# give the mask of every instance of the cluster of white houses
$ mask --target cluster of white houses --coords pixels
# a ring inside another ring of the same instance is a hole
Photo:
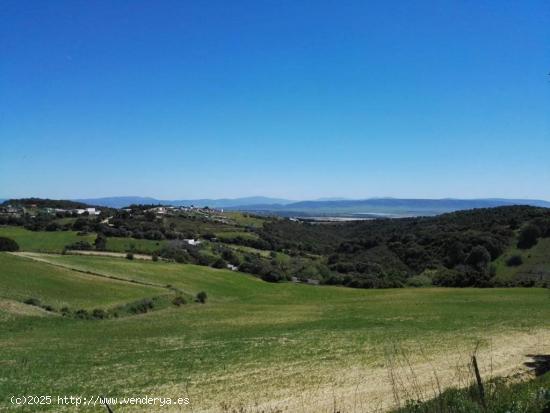
[[[44,211],[50,213],[70,213],[74,214],[81,215],[85,214],[91,216],[96,216],[101,214],[101,211],[93,207],[88,207],[86,208],[67,209],[55,208],[45,208]]]
[[[53,208],[45,207],[47,208],[41,208],[40,210],[46,213],[53,214],[57,213],[83,215],[96,216],[101,214],[101,211],[93,207],[71,209]],[[20,216],[29,213],[31,214],[36,212],[37,205],[30,205],[27,207],[16,205],[7,205],[3,206],[0,206],[0,214],[16,216]]]
[[[153,213],[158,217],[171,216],[182,214],[195,214],[210,220],[219,222],[224,223],[228,223],[227,218],[223,214],[224,210],[220,209],[205,207],[196,207],[192,205],[190,206],[159,206],[151,207],[145,211]],[[125,211],[132,211],[128,207]]]
[[[196,207],[192,205],[190,206],[159,206],[153,207],[147,210],[149,212],[153,212],[159,215],[163,215],[171,213],[184,212],[192,212],[208,214],[223,213],[223,209],[217,209],[206,207]]]

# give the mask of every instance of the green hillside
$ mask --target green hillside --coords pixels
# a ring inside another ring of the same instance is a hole
[[[530,284],[543,279],[550,279],[550,238],[538,239],[537,244],[526,250],[519,249],[515,244],[511,247],[500,257],[495,262],[496,272],[499,279],[505,281],[516,279],[524,280],[526,286]],[[507,265],[506,263],[512,256],[520,256],[522,262],[520,265],[514,266]]]
[[[51,306],[58,310],[65,306],[77,309],[91,309],[99,307],[106,308],[147,297],[151,297],[168,293],[164,288],[136,284],[74,271],[62,267],[50,265],[24,258],[6,254],[0,254],[0,286],[0,298],[11,299],[22,301],[32,298]]]
[[[400,348],[411,351],[411,364],[421,363],[421,357],[430,356],[442,368],[453,355],[470,351],[480,339],[480,352],[493,349],[495,366],[502,355],[520,354],[550,327],[550,291],[543,289],[414,289],[369,290],[265,282],[244,274],[198,266],[159,262],[132,261],[115,258],[30,254],[26,257],[9,255],[0,253],[2,280],[2,298],[21,301],[30,294],[62,306],[104,307],[161,293],[165,290],[136,283],[169,284],[191,295],[206,290],[209,299],[205,305],[192,302],[178,307],[171,305],[150,313],[103,320],[81,320],[71,317],[40,317],[15,311],[5,303],[0,306],[0,378],[0,410],[22,411],[6,403],[5,395],[18,394],[23,389],[30,394],[82,394],[190,396],[194,411],[223,411],[220,406],[235,408],[246,405],[249,412],[262,411],[254,405],[289,406],[288,411],[302,411],[300,397],[307,395],[312,411],[329,411],[334,402],[330,389],[338,394],[338,403],[344,406],[352,399],[345,396],[347,389],[357,388],[363,401],[375,394],[392,398],[386,381],[374,377],[387,377],[387,352]],[[145,407],[119,408],[114,411],[152,411]],[[50,405],[44,411],[75,411]],[[109,280],[104,277],[117,277],[131,282]],[[78,411],[99,411],[83,408]]]
[[[85,241],[91,243],[95,240],[96,234],[90,234],[81,236],[77,235],[77,231],[31,231],[22,227],[8,226],[0,226],[0,236],[8,237],[15,240],[20,246],[21,250],[43,252],[51,252],[58,253],[62,252],[65,246],[80,241]]]

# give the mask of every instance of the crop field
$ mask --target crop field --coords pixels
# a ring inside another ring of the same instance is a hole
[[[364,290],[283,283],[272,284],[244,274],[198,266],[161,262],[132,261],[115,258],[24,253],[0,255],[0,411],[31,411],[9,405],[7,395],[26,394],[190,397],[191,404],[187,408],[118,406],[113,411],[284,412],[364,412],[392,406],[397,393],[404,399],[411,388],[429,395],[436,377],[441,386],[463,384],[464,365],[476,345],[484,377],[521,371],[526,354],[545,354],[549,352],[550,291],[546,289],[421,289]],[[206,305],[192,302],[179,306],[171,305],[142,314],[99,320],[64,317],[55,312],[42,312],[21,302],[32,296],[57,309],[61,306],[109,309],[121,303],[171,293],[167,285],[191,297],[201,290],[208,293]],[[71,407],[50,406],[50,411],[77,411]],[[404,386],[404,381],[414,381],[415,386]],[[101,411],[97,408],[87,410],[81,407],[78,411]],[[398,373],[399,381],[390,380]]]

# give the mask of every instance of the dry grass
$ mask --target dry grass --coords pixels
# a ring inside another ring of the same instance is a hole
[[[471,357],[476,345],[472,342],[468,345],[455,346],[451,343],[446,343],[444,350],[435,355],[420,343],[408,346],[388,346],[383,362],[372,362],[365,356],[365,363],[361,363],[361,357],[312,365],[296,364],[283,364],[272,370],[245,368],[242,373],[227,372],[227,377],[205,377],[187,384],[175,383],[151,389],[151,393],[180,395],[176,389],[185,388],[197,412],[265,413],[273,412],[328,413],[350,413],[383,412],[393,408],[403,406],[407,400],[427,400],[437,396],[447,387],[465,387],[472,384]],[[534,331],[488,336],[480,343],[476,353],[482,376],[486,380],[495,377],[525,375],[529,372],[524,364],[528,359],[527,354],[544,354],[550,352],[550,330]],[[168,408],[161,411],[180,411]],[[224,388],[219,383],[226,383]]]

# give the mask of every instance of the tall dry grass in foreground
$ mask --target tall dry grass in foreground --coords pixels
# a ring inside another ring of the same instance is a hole
[[[501,348],[494,349],[490,341],[482,351],[478,342],[469,349],[449,355],[444,359],[431,357],[419,347],[412,351],[398,345],[386,348],[384,368],[377,371],[385,392],[382,397],[369,399],[369,393],[365,393],[360,384],[345,391],[336,384],[324,389],[325,396],[323,404],[303,394],[298,403],[284,403],[245,405],[222,403],[219,410],[225,413],[273,413],[296,412],[341,413],[383,413],[387,412],[402,413],[550,413],[550,354],[518,354],[516,359],[508,361],[520,364],[515,367],[504,370],[500,360]],[[546,348],[546,342],[534,347]],[[371,375],[364,380],[373,380]],[[508,374],[501,376],[505,370]]]

